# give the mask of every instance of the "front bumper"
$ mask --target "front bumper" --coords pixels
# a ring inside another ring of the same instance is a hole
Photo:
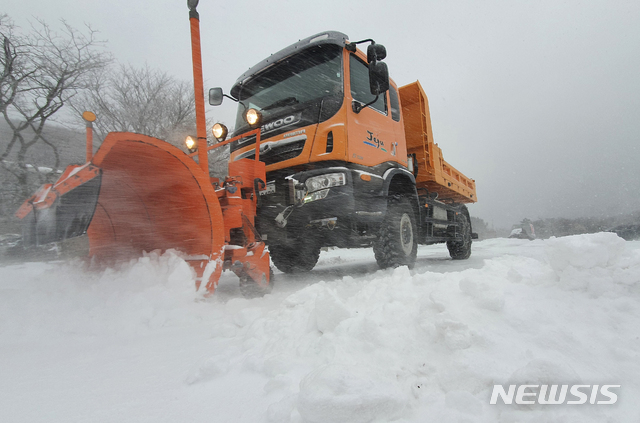
[[[329,167],[305,171],[274,179],[275,193],[263,196],[261,206],[258,212],[258,229],[262,235],[266,235],[267,243],[297,240],[301,238],[312,238],[324,246],[336,245],[343,246],[354,244],[353,237],[357,238],[366,233],[369,226],[379,224],[386,210],[386,199],[382,194],[383,178],[369,174],[363,179],[363,172],[345,167]],[[311,177],[338,172],[345,174],[345,185],[329,187],[326,197],[313,201],[309,201],[305,182]],[[356,246],[366,241],[355,241]],[[287,224],[283,226],[283,217]],[[303,200],[307,195],[307,201]]]

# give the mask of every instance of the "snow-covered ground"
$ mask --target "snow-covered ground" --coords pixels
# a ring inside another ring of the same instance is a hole
[[[113,270],[89,271],[81,261],[0,266],[0,420],[4,422],[374,422],[640,422],[640,242],[626,242],[612,234],[605,233],[539,241],[496,239],[474,243],[472,257],[466,261],[451,261],[443,245],[420,247],[416,268],[379,271],[370,250],[334,250],[322,253],[317,269],[300,278],[278,274],[272,295],[252,300],[242,299],[234,275],[225,275],[215,296],[204,300],[195,294],[189,266],[175,254],[151,255]],[[493,384],[621,384],[616,405],[489,405]]]

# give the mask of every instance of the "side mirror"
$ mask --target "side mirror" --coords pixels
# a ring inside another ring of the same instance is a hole
[[[372,95],[379,95],[384,93],[389,90],[389,74],[387,65],[383,62],[374,62],[369,65],[369,72],[370,90]]]
[[[213,106],[217,106],[221,105],[223,100],[224,94],[222,88],[218,87],[216,88],[211,88],[209,91],[209,104]]]
[[[387,54],[386,49],[383,45],[371,43],[367,48],[367,60],[369,64],[375,61],[380,61],[385,59]]]

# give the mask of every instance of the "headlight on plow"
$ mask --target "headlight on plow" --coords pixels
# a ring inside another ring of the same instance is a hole
[[[196,137],[194,136],[187,136],[185,140],[185,144],[190,153],[192,153],[196,151],[197,150],[197,146]]]

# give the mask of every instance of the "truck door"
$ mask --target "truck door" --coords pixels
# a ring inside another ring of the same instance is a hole
[[[349,57],[349,69],[348,88],[345,96],[349,103],[347,109],[348,159],[351,162],[368,166],[373,166],[388,161],[397,160],[397,147],[394,130],[389,115],[387,97],[387,93],[381,94],[376,102],[355,114],[350,104],[354,101],[366,104],[372,101],[375,97],[370,92],[368,65],[353,53]]]

